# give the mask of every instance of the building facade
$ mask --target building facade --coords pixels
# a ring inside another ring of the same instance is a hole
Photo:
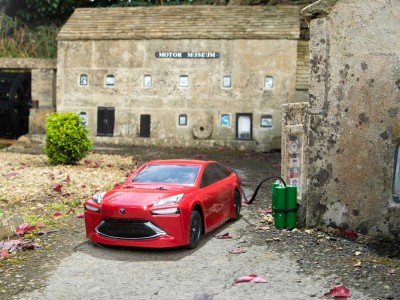
[[[223,6],[168,6],[160,7],[77,9],[58,34],[57,85],[57,111],[71,111],[79,113],[91,130],[91,136],[96,143],[119,145],[155,145],[174,146],[227,147],[263,151],[281,148],[282,104],[296,101],[297,54],[299,33],[299,12],[296,6],[260,6],[256,7],[244,6],[229,7]]]

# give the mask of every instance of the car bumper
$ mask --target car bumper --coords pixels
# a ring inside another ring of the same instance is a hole
[[[138,247],[159,248],[174,247],[186,245],[188,242],[188,230],[185,225],[182,214],[171,215],[153,216],[147,220],[139,219],[111,219],[103,218],[100,213],[85,211],[85,217],[86,235],[90,241],[97,243],[112,245]]]

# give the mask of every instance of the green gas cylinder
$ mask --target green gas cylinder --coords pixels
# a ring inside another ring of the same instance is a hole
[[[286,189],[286,207],[288,210],[286,214],[286,227],[289,228],[295,228],[297,225],[296,218],[297,220],[297,187],[295,186],[287,186]]]
[[[275,227],[278,228],[283,228],[286,226],[285,213],[284,211],[280,211],[280,209],[284,210],[286,207],[286,187],[281,185],[280,185],[276,187],[275,188],[276,197],[275,200],[275,207],[276,211],[275,212]]]
[[[275,216],[276,198],[276,192],[275,188],[279,186],[280,186],[280,182],[278,181],[277,181],[272,184],[272,198],[271,196],[272,202],[271,206],[272,208],[272,216]]]

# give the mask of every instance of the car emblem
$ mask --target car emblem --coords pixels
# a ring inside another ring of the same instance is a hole
[[[120,213],[124,214],[126,212],[125,208],[121,208],[119,209]]]

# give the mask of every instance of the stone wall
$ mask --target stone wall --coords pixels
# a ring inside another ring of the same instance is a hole
[[[371,233],[400,235],[400,206],[393,199],[394,155],[395,149],[400,140],[399,129],[400,113],[399,109],[400,97],[400,29],[399,24],[400,6],[397,0],[322,0],[304,10],[303,14],[310,20],[311,39],[310,44],[310,100],[308,113],[309,121],[307,133],[307,184],[305,198],[307,205],[306,222],[308,226],[327,224]]]

